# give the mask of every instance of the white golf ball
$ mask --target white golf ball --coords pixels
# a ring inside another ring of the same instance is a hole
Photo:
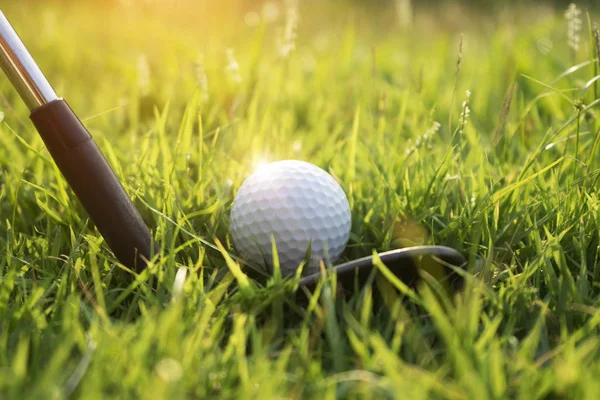
[[[260,168],[244,181],[236,195],[231,212],[231,231],[233,242],[237,250],[249,261],[256,264],[272,266],[273,257],[271,235],[274,236],[281,269],[284,274],[294,273],[299,265],[303,261],[310,245],[311,257],[308,267],[313,270],[317,268],[321,259],[333,263],[338,260],[348,242],[351,225],[351,215],[348,200],[343,190],[331,175],[315,165],[305,162],[293,160],[286,160],[270,163]]]

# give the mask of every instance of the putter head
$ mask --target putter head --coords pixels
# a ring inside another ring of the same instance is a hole
[[[463,279],[449,266],[460,267],[466,263],[465,257],[455,249],[443,246],[425,245],[398,249],[377,254],[381,261],[396,277],[409,286],[414,287],[420,279],[420,269],[426,262],[430,266],[435,266],[443,275],[442,279],[447,279],[451,287],[455,290],[460,290],[463,285]],[[357,282],[360,288],[368,281],[375,268],[372,255],[335,266],[328,272],[336,274],[338,283],[346,290],[352,290]],[[299,287],[301,291],[305,289],[312,292],[323,277],[321,271],[304,277],[299,281]]]

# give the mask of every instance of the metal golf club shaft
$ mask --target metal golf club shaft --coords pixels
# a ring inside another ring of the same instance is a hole
[[[27,50],[3,13],[0,10],[0,53],[2,68],[13,85],[29,109],[32,110],[50,102],[58,99],[58,97]]]
[[[147,260],[151,259],[153,244],[149,230],[105,158],[86,129],[65,101],[58,97],[31,56],[4,14],[0,10],[0,65],[15,88],[31,112],[30,118],[36,127],[46,146],[61,172],[114,253],[121,263],[138,271],[144,268]]]

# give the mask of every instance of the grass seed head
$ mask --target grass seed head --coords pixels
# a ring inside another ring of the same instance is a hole
[[[145,55],[138,56],[138,84],[141,94],[144,96],[148,95],[150,91],[150,69],[148,60]]]
[[[234,51],[231,47],[226,50],[227,59],[227,63],[226,70],[231,80],[236,83],[242,83],[242,78],[240,72],[240,68],[238,63],[235,57]]]
[[[462,133],[463,132],[465,127],[468,122],[468,119],[470,115],[470,110],[469,106],[471,94],[470,90],[465,90],[466,97],[467,98],[463,101],[461,109],[462,109],[461,114],[459,119],[460,133]]]
[[[296,48],[296,34],[299,17],[298,6],[298,0],[286,0],[285,5],[286,13],[285,26],[283,31],[283,35],[280,40],[279,47],[279,52],[282,58],[288,57],[291,52]]]
[[[579,48],[580,44],[580,32],[582,28],[582,21],[580,17],[582,11],[577,7],[575,3],[571,3],[565,12],[564,16],[567,23],[567,34],[568,46],[576,52]]]
[[[202,102],[206,102],[208,99],[208,79],[206,73],[206,69],[204,63],[204,55],[200,54],[197,59],[195,66],[195,70],[196,78],[199,90],[201,91],[200,98]]]

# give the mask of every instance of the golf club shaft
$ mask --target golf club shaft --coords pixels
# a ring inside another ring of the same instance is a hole
[[[1,10],[0,12],[0,62],[5,73],[29,109],[31,110],[58,99],[58,97],[31,56],[15,31]]]
[[[121,263],[138,271],[144,268],[152,255],[153,242],[149,230],[108,163],[89,133],[65,101],[58,97],[4,15],[0,12],[0,64],[12,84],[31,111],[30,118],[36,127],[54,161],[99,230]]]

